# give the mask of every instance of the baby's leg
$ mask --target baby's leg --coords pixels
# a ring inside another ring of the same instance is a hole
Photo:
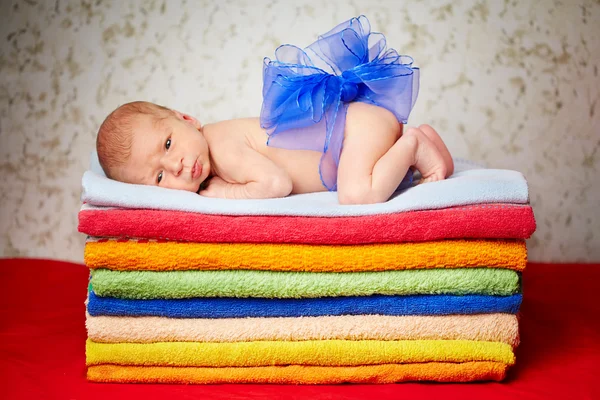
[[[338,199],[341,204],[367,204],[387,201],[399,185],[410,166],[414,165],[421,173],[424,182],[444,179],[447,172],[446,163],[436,146],[423,131],[417,128],[408,128],[400,138],[401,126],[388,110],[380,111],[369,110],[369,112],[348,113],[344,143],[338,171]]]

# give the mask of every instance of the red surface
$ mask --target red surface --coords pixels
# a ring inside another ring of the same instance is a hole
[[[104,400],[150,398],[177,399],[181,398],[224,399],[256,398],[365,399],[399,398],[480,399],[600,399],[600,388],[595,380],[600,359],[600,303],[598,299],[600,275],[600,265],[530,264],[524,274],[524,299],[521,316],[521,345],[517,351],[517,365],[511,369],[507,380],[500,383],[446,384],[351,385],[327,386],[229,385],[201,386],[169,385],[93,384],[85,380],[84,344],[86,335],[84,320],[84,302],[87,284],[87,269],[82,265],[54,261],[21,259],[0,261],[0,399],[100,399]]]
[[[529,238],[535,230],[536,224],[532,209],[529,205],[500,204],[481,204],[477,205],[430,210],[350,217],[244,216],[208,215],[194,212],[136,209],[96,209],[79,211],[79,231],[93,236],[112,237],[165,238],[173,240],[220,243],[225,242],[339,244],[388,243],[424,241],[451,238]]]

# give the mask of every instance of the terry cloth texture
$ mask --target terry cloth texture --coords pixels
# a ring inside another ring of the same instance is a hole
[[[153,317],[134,317],[86,316],[86,323],[89,340],[100,343],[203,342],[295,341],[316,340],[468,340],[502,342],[514,347],[518,345],[518,323],[516,315],[496,313],[492,314],[434,316],[392,316],[374,315],[283,318],[235,318],[213,319],[192,319]]]
[[[120,343],[114,344],[96,343],[88,339],[86,343],[86,365],[107,364],[153,366],[220,367],[251,367],[294,364],[299,365],[344,366],[425,362],[456,362],[485,361],[500,362],[512,366],[515,358],[511,346],[504,343],[475,341],[453,340],[358,341],[339,340],[311,341],[266,341],[222,343],[176,342],[164,342],[143,344],[131,343]]]
[[[294,243],[317,244],[353,244],[415,242],[449,239],[472,238],[499,239],[503,238],[528,239],[535,230],[536,225],[532,209],[529,205],[507,204],[485,204],[439,209],[353,217],[312,217],[274,216],[234,216],[205,214],[189,212],[157,210],[119,209],[92,206],[84,204],[79,214],[79,231],[91,236],[116,237],[158,238],[209,243]]]
[[[526,242],[522,239],[512,240],[448,240],[414,243],[356,245],[350,246],[327,245],[223,243],[196,243],[141,241],[122,239],[117,240],[91,239],[86,244],[84,258],[86,265],[91,268],[106,268],[116,270],[224,270],[242,269],[280,271],[336,272],[372,271],[437,268],[481,267],[506,268],[520,271],[525,268],[527,260]]]
[[[461,296],[441,295],[385,296],[381,295],[352,297],[335,297],[300,299],[228,298],[158,299],[160,300],[131,300],[97,296],[90,290],[88,302],[88,311],[91,315],[132,316],[159,316],[173,318],[235,318],[258,317],[287,317],[345,315],[439,315],[462,314],[503,313],[516,314],[522,301],[522,295],[502,296],[468,295]]]
[[[344,383],[385,384],[414,381],[455,382],[488,381],[501,381],[505,378],[507,364],[495,362],[481,362],[447,363],[435,362],[430,363],[388,364],[345,367],[303,366],[299,365],[258,367],[225,367],[217,368],[195,367],[154,367],[124,366],[104,364],[88,367],[87,376],[89,381],[111,383],[151,383],[180,384],[239,384],[246,383],[269,384],[340,384]]]
[[[386,214],[407,211],[437,209],[476,204],[501,203],[528,204],[528,184],[520,172],[508,170],[490,169],[478,169],[462,170],[465,163],[455,162],[455,174],[444,180],[416,186],[403,191],[385,203],[365,205],[339,205],[336,192],[324,192],[294,195],[277,199],[262,199],[240,200],[209,198],[203,197],[191,192],[162,188],[154,186],[128,184],[111,180],[103,176],[95,154],[92,158],[92,171],[85,172],[82,181],[83,190],[82,201],[91,205],[141,209],[153,209],[186,211],[219,215],[285,215],[329,217],[334,216],[352,216]]]
[[[457,269],[436,269],[372,272],[332,273],[253,271],[244,270],[202,271],[169,271],[165,272],[143,271],[113,271],[106,269],[91,270],[91,284],[94,292],[99,296],[127,299],[176,299],[200,297],[311,298],[341,296],[369,296],[374,294],[393,295],[438,294],[477,294],[506,296],[519,292],[519,276],[517,272],[505,269],[481,268],[461,268]]]

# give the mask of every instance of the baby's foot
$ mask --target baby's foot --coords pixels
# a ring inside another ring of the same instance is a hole
[[[419,183],[427,183],[445,179],[447,175],[447,165],[442,155],[437,147],[420,128],[409,128],[404,135],[409,136],[414,136],[417,140],[417,147],[415,153],[415,161],[414,166],[420,173],[422,177]]]
[[[428,125],[424,124],[418,127],[435,145],[439,151],[443,158],[446,165],[446,178],[454,173],[454,163],[452,157],[449,152],[445,144],[435,129]]]

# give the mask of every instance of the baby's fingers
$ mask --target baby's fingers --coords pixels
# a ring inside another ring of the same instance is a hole
[[[209,188],[205,189],[204,189],[198,192],[199,195],[212,198],[217,197],[216,193],[212,190]]]
[[[212,181],[212,179],[207,179],[200,185],[200,189],[198,192],[199,195],[206,197],[216,197],[215,188],[214,189],[214,184],[211,185]]]
[[[206,187],[200,190],[199,194],[206,197],[217,198],[227,198],[227,192],[230,185],[227,182],[220,178],[215,176],[206,183]]]

